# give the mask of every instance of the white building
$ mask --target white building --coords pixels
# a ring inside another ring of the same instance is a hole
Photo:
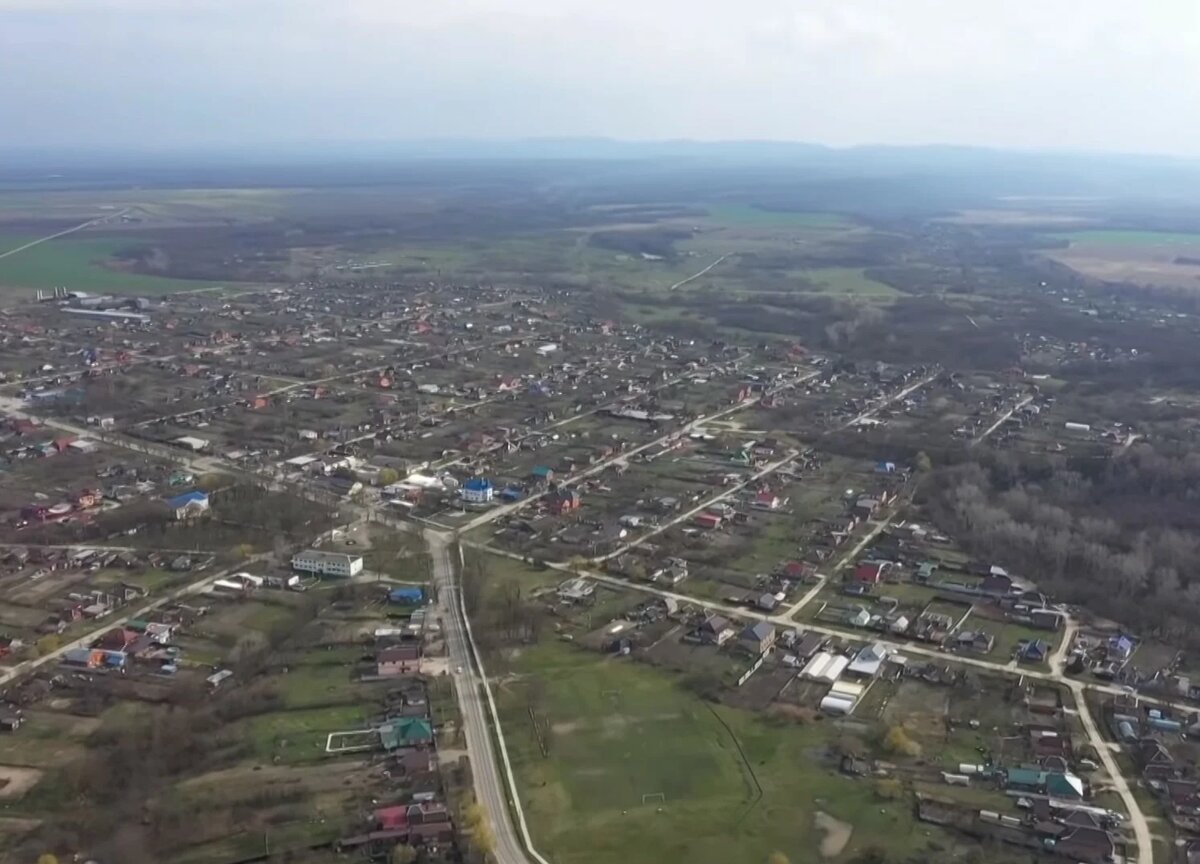
[[[363,565],[363,560],[361,556],[341,553],[312,550],[306,550],[293,556],[291,564],[294,570],[320,575],[348,577],[356,575],[362,571]]]
[[[548,343],[537,347],[536,352],[537,354],[544,357],[555,353],[559,347],[557,343]]]
[[[174,443],[184,448],[197,452],[204,450],[209,446],[209,442],[205,439],[192,436],[183,436],[174,439]]]

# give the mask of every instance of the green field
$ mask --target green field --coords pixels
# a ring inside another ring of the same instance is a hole
[[[820,760],[836,730],[831,722],[779,726],[758,716],[722,706],[712,707],[678,686],[678,680],[651,668],[590,654],[560,643],[548,643],[524,650],[516,660],[515,679],[498,687],[506,739],[521,784],[522,802],[540,851],[557,864],[649,864],[686,860],[695,864],[764,861],[772,851],[782,850],[794,864],[845,860],[864,847],[883,842],[898,855],[926,850],[936,835],[915,824],[907,802],[878,800],[870,781],[848,779]],[[818,810],[855,826],[848,845],[838,857],[822,858],[819,849],[822,834],[813,823]],[[530,707],[550,731],[545,736],[548,755],[543,757],[529,714]],[[666,801],[643,803],[643,794],[662,792]],[[530,677],[537,677],[540,695],[529,690]]]
[[[1049,235],[1056,239],[1067,240],[1073,243],[1114,246],[1159,247],[1200,247],[1200,234],[1128,230],[1086,230],[1088,231],[1064,232]]]
[[[842,295],[851,295],[866,298],[891,299],[899,296],[899,292],[890,286],[867,277],[863,269],[839,267],[831,267],[801,271],[797,275],[821,286],[819,293]]]
[[[706,207],[709,220],[723,224],[737,226],[775,228],[838,229],[850,227],[851,223],[841,216],[833,213],[766,210],[750,205],[725,204]]]
[[[0,258],[0,292],[9,292],[13,289],[35,289],[62,286],[72,290],[91,292],[115,292],[141,294],[160,294],[215,286],[219,283],[178,279],[140,274],[125,273],[110,267],[115,252],[132,244],[133,240],[72,235],[46,242],[4,258]],[[0,235],[0,254],[29,242],[36,237],[16,235]]]

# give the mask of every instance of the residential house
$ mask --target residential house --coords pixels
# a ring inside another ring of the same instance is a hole
[[[1134,760],[1144,777],[1150,780],[1156,779],[1161,780],[1174,775],[1175,771],[1175,760],[1170,751],[1160,742],[1152,738],[1143,738],[1138,740],[1133,749]]]
[[[776,639],[776,628],[766,621],[759,621],[744,628],[739,637],[739,645],[746,650],[757,655],[767,652],[774,646]]]
[[[1029,641],[1019,645],[1017,652],[1019,661],[1025,663],[1040,663],[1044,662],[1048,659],[1050,651],[1050,646],[1046,641],[1038,639]]]
[[[862,648],[846,669],[847,675],[858,678],[867,679],[876,677],[891,650],[881,643],[872,643]]]
[[[548,498],[550,508],[553,513],[560,516],[578,509],[581,505],[581,497],[579,491],[573,488],[560,488],[552,493]]]
[[[958,650],[964,650],[982,654],[990,653],[994,646],[995,641],[994,636],[984,631],[965,630],[955,634],[952,640],[952,647]]]
[[[403,717],[390,720],[377,730],[380,737],[380,744],[386,751],[393,751],[401,747],[409,747],[429,744],[433,739],[433,731],[429,720],[423,717]]]
[[[1118,634],[1107,639],[1106,649],[1108,658],[1122,662],[1127,662],[1134,650],[1135,644],[1131,638],[1123,634]]]
[[[856,566],[853,577],[855,582],[874,585],[882,582],[887,571],[892,565],[890,561],[868,561],[860,563]]]
[[[716,514],[704,512],[697,515],[693,518],[694,525],[706,530],[713,530],[719,528],[722,523],[722,517]]]
[[[709,615],[699,626],[698,631],[701,641],[707,644],[721,645],[734,635],[734,631],[730,625],[729,620],[719,615]]]
[[[549,466],[539,465],[533,468],[531,472],[531,479],[534,484],[546,484],[552,481],[555,476],[555,472]]]
[[[760,510],[773,511],[778,509],[781,504],[780,498],[769,490],[762,490],[756,494],[751,503],[751,506]]]
[[[387,648],[379,652],[376,659],[376,674],[380,677],[391,677],[413,675],[420,673],[421,663],[421,647],[415,643],[406,643]]]
[[[208,512],[210,508],[210,500],[208,494],[199,490],[193,490],[166,500],[166,504],[174,519],[181,521],[196,518]]]

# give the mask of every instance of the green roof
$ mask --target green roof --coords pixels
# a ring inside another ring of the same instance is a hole
[[[380,741],[385,750],[392,750],[402,746],[428,742],[433,738],[432,726],[426,718],[401,718],[388,722],[379,728]]]

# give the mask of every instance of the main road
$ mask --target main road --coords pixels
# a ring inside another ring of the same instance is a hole
[[[495,717],[495,706],[480,657],[475,649],[461,591],[455,578],[455,556],[451,550],[451,538],[443,532],[427,530],[424,534],[429,550],[450,666],[456,678],[456,687],[477,800],[490,817],[495,843],[492,851],[497,864],[530,864],[526,849],[541,864],[548,864],[533,848],[519,801],[512,793],[515,789],[506,746],[498,722],[495,727],[495,747],[492,740],[492,727],[488,720],[488,711]]]

